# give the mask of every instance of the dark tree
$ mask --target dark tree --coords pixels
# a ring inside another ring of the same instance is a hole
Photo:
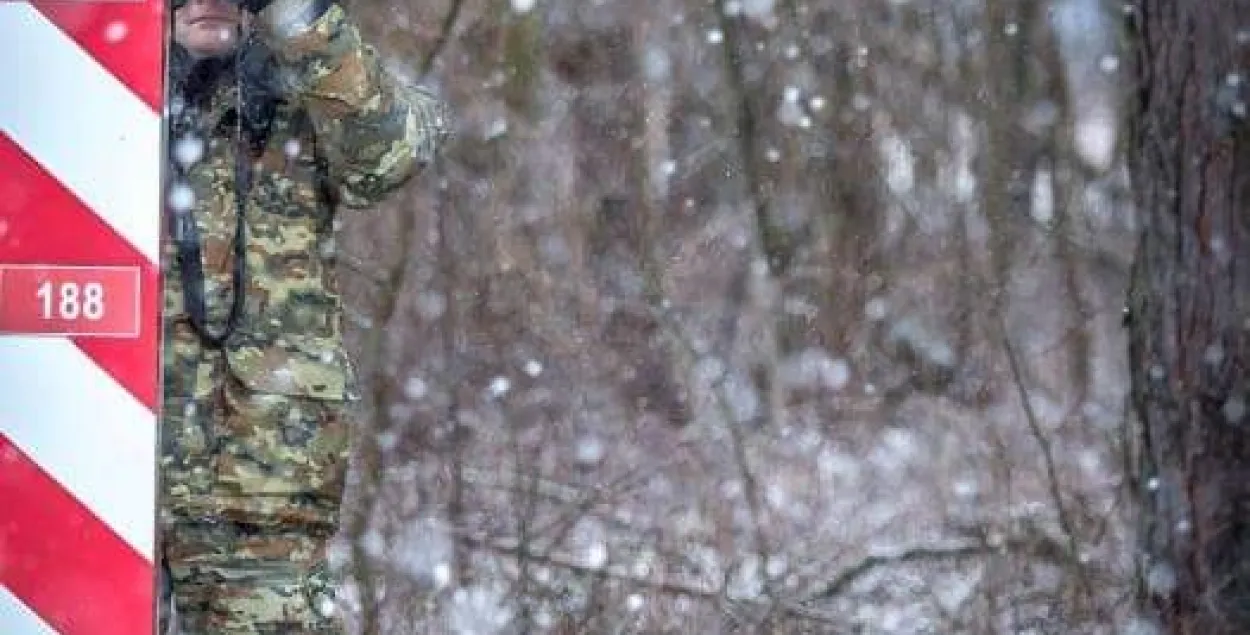
[[[1250,0],[1137,0],[1130,9],[1134,70],[1131,170],[1143,224],[1128,308],[1134,406],[1141,425],[1141,472],[1136,489],[1140,505],[1143,566],[1141,605],[1155,614],[1167,633],[1191,635],[1250,633],[1250,419],[1246,411],[1250,346],[1250,141],[1246,111],[1250,42]]]

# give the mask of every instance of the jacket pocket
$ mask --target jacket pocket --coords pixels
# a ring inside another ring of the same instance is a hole
[[[266,517],[281,516],[302,517],[323,512],[330,515],[335,514],[342,493],[351,444],[351,432],[342,400],[331,400],[259,390],[233,378],[226,382],[223,432],[217,466],[217,487],[223,495],[254,499],[242,512],[262,516],[254,520],[263,523]],[[269,497],[283,497],[278,500],[265,500]],[[325,519],[305,518],[310,521]]]
[[[255,392],[330,401],[348,400],[354,381],[352,368],[343,349],[321,339],[286,336],[278,343],[263,348],[247,346],[233,348],[227,352],[230,374],[246,387]]]

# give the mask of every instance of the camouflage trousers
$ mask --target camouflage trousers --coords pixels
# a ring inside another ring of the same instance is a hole
[[[171,598],[162,604],[160,633],[174,632],[184,635],[300,634],[337,635],[344,631],[332,608],[336,581],[327,559],[327,545],[336,531],[350,442],[341,401],[254,392],[232,376],[223,355],[183,338],[166,339],[162,428],[161,489],[159,536],[165,587]]]

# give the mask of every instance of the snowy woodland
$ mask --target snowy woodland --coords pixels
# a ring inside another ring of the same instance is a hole
[[[1173,585],[1176,572],[1138,556],[1131,495],[1135,447],[1123,311],[1138,226],[1124,153],[1124,7],[1099,0],[357,0],[347,3],[393,72],[445,96],[456,113],[456,133],[442,160],[382,208],[343,217],[341,249],[353,349],[364,381],[358,447],[336,559],[348,579],[341,603],[358,633],[480,635],[537,633],[1147,635],[1158,631],[1132,605],[1136,588]]]

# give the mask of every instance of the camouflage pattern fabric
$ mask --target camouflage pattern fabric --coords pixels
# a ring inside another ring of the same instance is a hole
[[[164,421],[162,479],[165,506],[161,508],[162,552],[169,568],[178,632],[186,635],[309,633],[336,635],[343,631],[333,612],[336,580],[326,561],[326,544],[335,532],[351,440],[341,402],[255,392],[230,378],[224,355],[197,347],[182,338],[190,333],[189,326],[179,325],[173,331],[165,377],[172,389],[164,404],[171,409]]]
[[[222,350],[204,349],[188,320],[173,241],[167,241],[162,255],[165,321],[160,536],[181,630],[186,635],[340,633],[341,626],[321,611],[333,593],[324,550],[336,527],[351,437],[347,414],[354,399],[356,377],[342,344],[342,320],[334,240],[337,213],[377,204],[433,159],[448,133],[447,111],[439,100],[388,75],[341,7],[334,4],[309,32],[273,48],[285,66],[286,100],[279,102],[269,136],[256,161],[246,211],[247,245],[245,305],[237,328]],[[214,332],[224,325],[232,297],[232,241],[235,233],[234,126],[237,87],[226,81],[190,119],[196,126],[184,136],[171,136],[171,158],[179,162],[183,176],[170,184],[171,199],[189,203],[201,236],[206,314]]]
[[[165,548],[173,562],[171,569],[173,582],[177,590],[176,613],[178,633],[212,635],[221,634],[294,635],[299,634],[340,635],[345,631],[332,613],[335,579],[327,569],[322,551],[324,540],[312,540],[302,530],[280,531],[253,531],[235,525],[205,522],[179,525],[175,540]]]
[[[341,308],[335,263],[335,215],[343,209],[376,205],[431,159],[449,132],[446,109],[442,102],[420,89],[404,86],[383,71],[379,60],[338,5],[333,5],[309,33],[276,50],[285,63],[290,99],[279,105],[267,143],[254,165],[255,173],[248,208],[247,289],[240,334],[226,348],[233,374],[253,389],[288,395],[342,399],[351,390],[350,364],[341,350]],[[182,154],[177,149],[203,143],[202,156],[187,168],[186,180],[171,187],[189,188],[194,201],[193,212],[202,238],[207,315],[215,331],[224,325],[232,296],[232,244],[235,228],[234,172],[236,148],[230,136],[237,87],[223,83],[204,112],[194,114],[199,129],[185,138],[172,139],[175,159]],[[166,245],[166,315],[174,318],[185,313],[173,243]]]

